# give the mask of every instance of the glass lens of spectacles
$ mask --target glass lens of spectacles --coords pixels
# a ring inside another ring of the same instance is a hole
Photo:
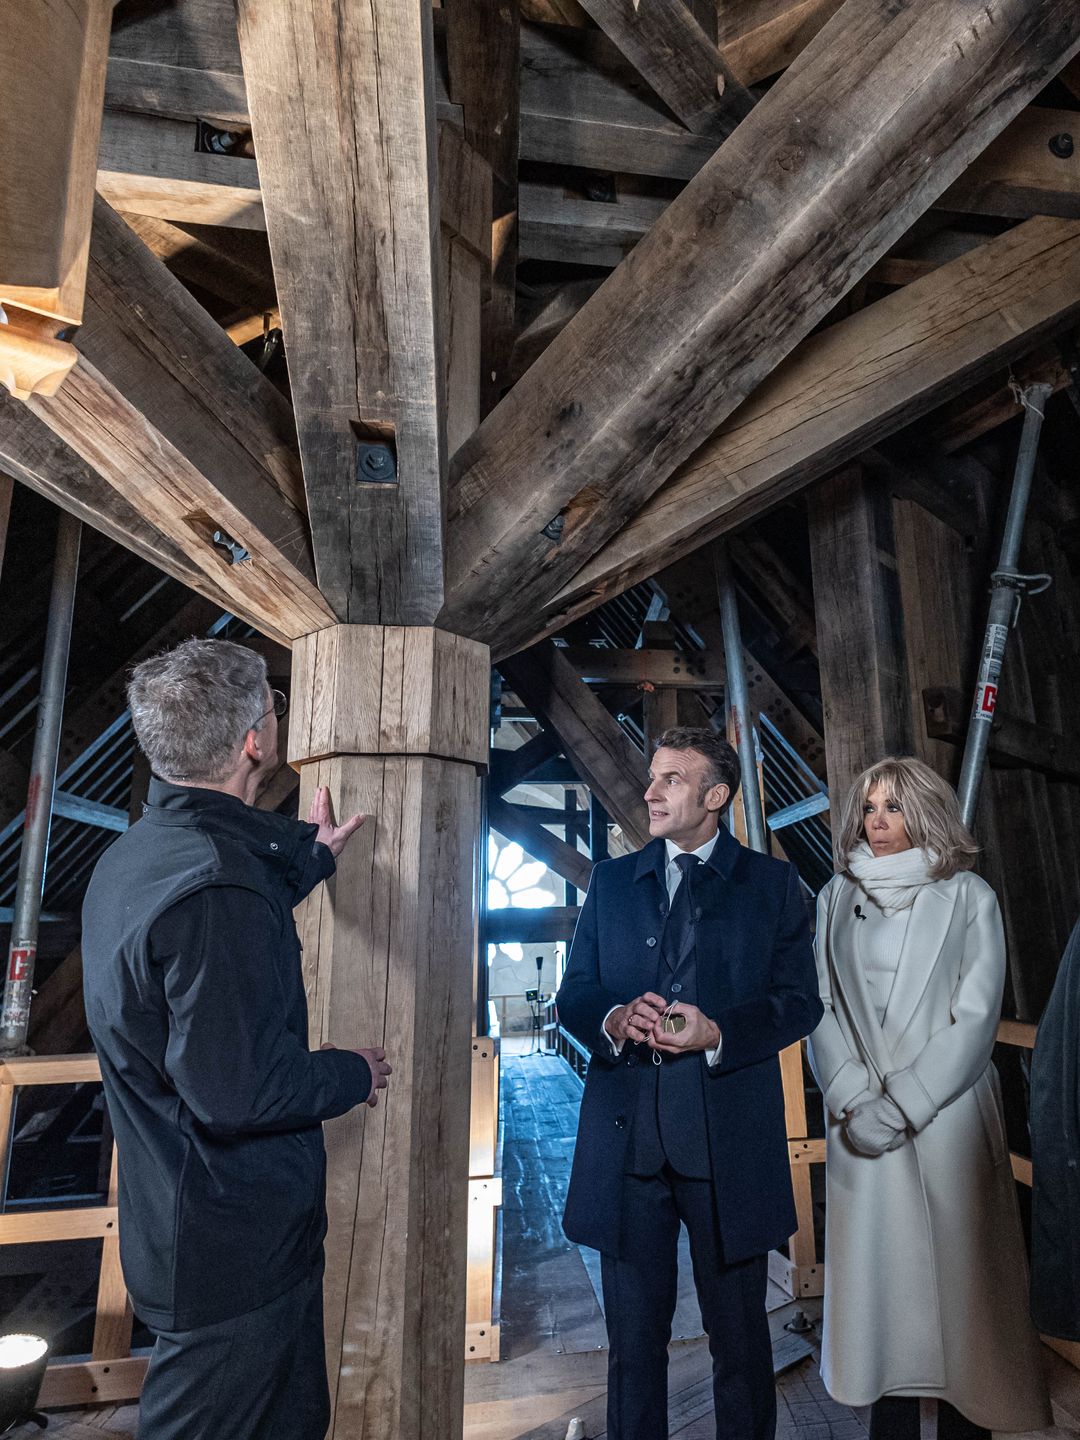
[[[273,713],[279,718],[283,717],[287,712],[288,706],[288,700],[285,694],[277,690],[272,691],[273,699]]]

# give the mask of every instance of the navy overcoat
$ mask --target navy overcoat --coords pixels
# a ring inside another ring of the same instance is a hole
[[[796,872],[790,864],[747,850],[722,827],[712,854],[694,876],[699,1007],[720,1027],[724,1047],[719,1065],[710,1069],[702,1053],[711,1165],[726,1263],[734,1263],[784,1244],[796,1229],[778,1052],[814,1030],[822,1014],[807,918]],[[564,1222],[569,1240],[618,1255],[624,1163],[639,1081],[652,1056],[644,1047],[627,1046],[616,1060],[602,1035],[602,1022],[611,1009],[657,987],[663,929],[668,905],[665,842],[656,838],[636,854],[596,864],[576,930],[564,979],[556,1000],[562,1026],[591,1051]]]

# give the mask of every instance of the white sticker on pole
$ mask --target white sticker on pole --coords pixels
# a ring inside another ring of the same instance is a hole
[[[972,717],[972,721],[981,721],[988,724],[992,722],[996,709],[999,683],[1009,626],[1001,624],[991,624],[987,629],[976,687]]]

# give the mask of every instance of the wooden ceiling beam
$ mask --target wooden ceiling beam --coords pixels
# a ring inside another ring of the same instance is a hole
[[[208,596],[228,611],[232,601],[204,572],[194,565],[183,548],[157,528],[142,510],[111,487],[107,481],[22,403],[0,394],[0,462],[17,480],[190,588]]]
[[[355,623],[429,624],[442,605],[446,451],[442,349],[438,315],[438,213],[432,24],[430,0],[377,0],[361,8],[340,0],[298,0],[286,7],[239,0],[239,35],[281,314],[320,585],[339,619]]]
[[[496,6],[488,0],[444,0],[449,96],[461,107],[465,142],[491,167],[492,186],[489,296],[482,313],[481,338],[482,413],[487,413],[510,384],[509,365],[515,332],[516,278],[518,255],[518,197],[520,52],[520,18],[517,0],[503,0]]]
[[[77,334],[78,363],[57,397],[27,401],[30,409],[103,478],[130,507],[154,517],[154,526],[186,555],[192,568],[207,577],[214,595],[227,594],[232,607],[263,630],[287,641],[326,624],[332,616],[316,585],[291,413],[287,402],[105,202],[96,201],[83,328]],[[220,526],[251,558],[237,563],[211,538]]]
[[[488,802],[488,818],[490,826],[510,841],[516,842],[534,859],[541,861],[558,876],[579,890],[586,891],[590,882],[593,865],[590,857],[552,833],[537,819],[497,796],[490,796]],[[564,818],[562,812],[552,809],[550,822],[557,826]]]
[[[584,612],[823,475],[1033,347],[1046,335],[1080,316],[1080,221],[1033,219],[810,338],[792,355],[601,551],[583,566],[547,609],[553,623]]]
[[[973,0],[941,0],[897,11],[889,0],[849,0],[772,89],[455,457],[449,508],[448,602],[440,622],[507,652],[535,633],[535,612],[570,580],[705,438],[787,355],[1080,46],[1080,13],[1065,0],[995,0],[988,10]]]
[[[581,0],[582,7],[620,50],[657,95],[690,131],[723,140],[753,107],[753,99],[725,61],[715,43],[682,0]]]
[[[837,10],[843,0],[748,0],[718,0],[718,45],[726,62],[746,85],[754,84],[787,68]]]

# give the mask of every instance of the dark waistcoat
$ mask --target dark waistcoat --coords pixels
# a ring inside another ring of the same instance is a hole
[[[700,1051],[675,1058],[664,1056],[659,1066],[653,1062],[653,1052],[643,1044],[638,1048],[638,1063],[643,1066],[625,1168],[628,1174],[646,1176],[658,1174],[666,1163],[685,1177],[705,1179],[711,1175],[704,1086],[706,1059]],[[695,924],[701,910],[693,906],[685,924],[679,924],[678,892],[665,926],[654,989],[668,1002],[699,1004]]]

